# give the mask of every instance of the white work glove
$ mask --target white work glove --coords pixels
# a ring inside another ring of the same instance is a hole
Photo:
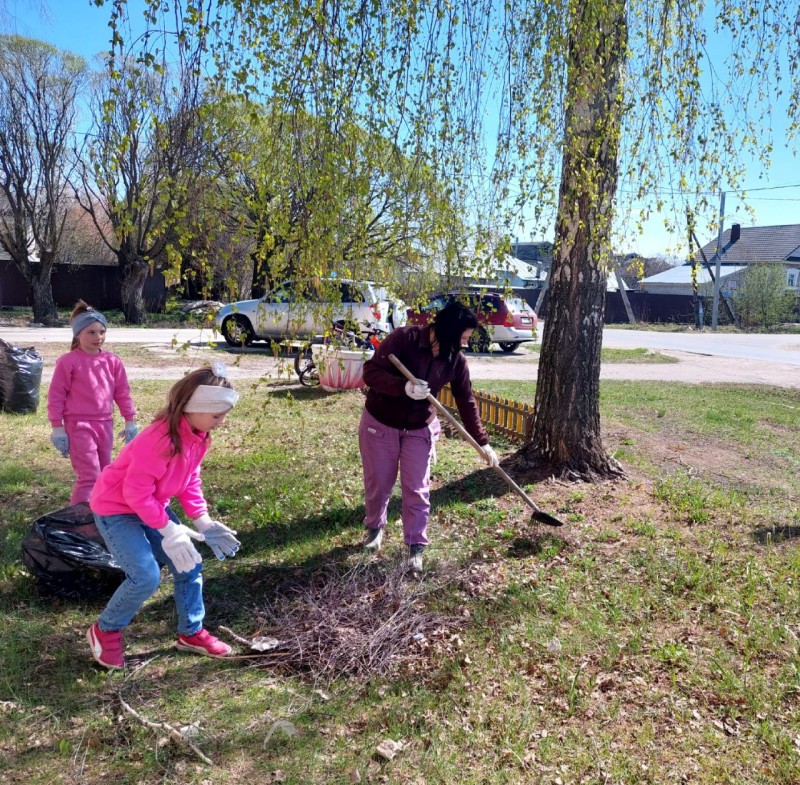
[[[163,536],[162,547],[165,553],[170,559],[176,570],[180,573],[188,573],[202,562],[202,558],[192,543],[192,539],[204,541],[204,535],[195,531],[187,526],[170,521],[167,526],[157,530]]]
[[[488,444],[482,445],[482,449],[484,453],[485,459],[489,467],[494,467],[499,465],[499,459],[496,453],[492,447]]]
[[[50,440],[56,449],[61,453],[64,458],[68,458],[69,454],[69,439],[63,427],[56,427],[52,429]]]
[[[139,430],[137,425],[135,421],[126,421],[123,430],[120,434],[121,437],[124,438],[126,444],[130,443],[137,435]]]
[[[407,381],[405,385],[405,392],[407,396],[415,400],[421,400],[426,399],[430,391],[428,383],[424,381],[417,380],[416,382]]]
[[[204,536],[205,542],[210,548],[218,560],[223,560],[227,557],[233,557],[238,550],[241,544],[235,536],[237,532],[218,521],[212,520],[207,513],[193,520],[194,525]]]

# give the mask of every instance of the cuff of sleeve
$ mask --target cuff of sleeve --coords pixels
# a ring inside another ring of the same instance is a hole
[[[144,521],[146,525],[147,525],[154,529],[162,531],[171,523],[174,522],[165,514],[163,519],[157,523],[148,523]]]

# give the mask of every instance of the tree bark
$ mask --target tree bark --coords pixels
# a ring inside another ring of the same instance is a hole
[[[29,286],[33,302],[33,321],[49,326],[54,326],[57,322],[57,312],[54,300],[50,275],[48,274],[45,281],[44,276],[40,277],[35,277],[30,281]]]
[[[33,321],[48,326],[53,326],[57,324],[58,317],[52,289],[52,277],[53,259],[46,254],[41,254],[39,263],[32,263],[29,259],[23,245],[23,258],[18,254],[12,257],[15,265],[25,279],[33,306]],[[19,246],[15,250],[19,251]]]
[[[564,146],[554,253],[549,282],[547,317],[545,321],[531,438],[521,451],[524,458],[546,472],[577,479],[594,480],[623,474],[619,463],[607,454],[602,444],[599,411],[600,361],[608,269],[611,261],[609,243],[618,173],[618,154],[621,119],[621,79],[627,45],[626,0],[580,0],[576,3],[569,34]]]
[[[143,290],[146,278],[149,271],[149,265],[145,260],[138,258],[131,259],[120,254],[119,259],[119,265],[121,276],[121,297],[123,313],[127,324],[143,324],[146,319],[146,311],[143,296]]]

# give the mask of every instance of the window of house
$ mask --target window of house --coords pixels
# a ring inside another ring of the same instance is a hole
[[[798,288],[798,278],[800,278],[800,271],[792,269],[788,269],[787,272],[787,286],[791,288]]]

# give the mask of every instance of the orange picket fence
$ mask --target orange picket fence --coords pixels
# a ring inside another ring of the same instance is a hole
[[[534,409],[531,405],[477,390],[473,390],[478,407],[481,420],[485,426],[516,441],[526,441],[532,429]],[[439,394],[438,399],[450,412],[458,416],[458,412],[450,386],[446,385]]]

